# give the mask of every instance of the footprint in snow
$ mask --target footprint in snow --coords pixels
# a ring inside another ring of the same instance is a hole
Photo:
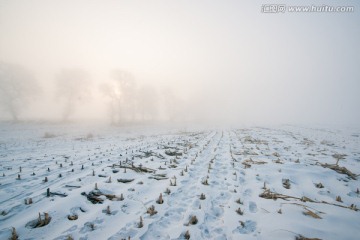
[[[202,237],[203,237],[207,239],[210,239],[211,237],[209,230],[207,226],[203,224],[204,225],[199,226],[199,230],[200,228],[202,235],[201,233]],[[183,238],[178,238],[181,239]]]
[[[249,196],[250,198],[252,194],[252,190],[250,189],[246,189],[244,192],[244,196]]]
[[[256,224],[257,226],[256,222],[249,220],[248,220],[243,223],[243,226],[239,226],[231,232],[236,233],[245,234],[249,234],[255,231],[256,229]]]
[[[108,240],[112,240],[123,239],[125,237],[131,237],[132,240],[138,233],[138,231],[132,228],[129,229],[125,227],[123,228],[114,235],[109,238],[108,239]]]
[[[215,227],[214,232],[218,234],[222,234],[223,232],[223,228],[216,228]]]
[[[179,182],[182,184],[186,184],[190,181],[188,180],[183,180]]]
[[[214,216],[217,218],[221,217],[223,215],[224,211],[222,208],[218,207],[213,207],[211,211],[211,212],[213,215]]]
[[[210,184],[213,184],[211,185],[216,186],[220,184],[216,181],[211,181]]]
[[[257,206],[257,204],[256,203],[251,201],[249,204],[249,211],[252,213],[256,213],[258,211]]]
[[[241,177],[239,177],[239,182],[240,184],[245,183],[245,179]]]
[[[218,203],[224,203],[228,200],[230,199],[231,195],[230,193],[226,192],[221,192],[220,195],[215,198],[215,202]]]
[[[211,215],[207,213],[205,213],[204,217],[204,221],[205,225],[209,223],[210,222],[214,222],[218,219],[217,218],[215,215]]]
[[[175,221],[179,221],[183,218],[182,214],[184,213],[186,209],[178,208],[180,209],[176,209],[169,211],[168,211],[164,214],[164,218],[162,219],[170,219],[170,221],[168,220],[165,221],[171,222],[171,220]]]
[[[78,225],[73,225],[73,226],[61,233],[64,234],[68,235],[70,233],[75,231],[78,227]],[[62,236],[58,236],[60,237],[53,239],[55,240],[59,239],[63,239],[66,237],[62,238]]]
[[[170,235],[169,237],[168,233],[164,232],[163,229],[159,229],[159,228],[153,225],[153,224],[154,223],[150,224],[149,228],[143,235],[136,239],[144,240],[149,239],[154,239],[161,240],[170,239]],[[131,239],[133,239],[132,237]]]
[[[200,201],[199,199],[198,199],[194,201],[192,205],[193,209],[199,209]]]

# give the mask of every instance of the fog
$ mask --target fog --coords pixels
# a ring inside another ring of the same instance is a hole
[[[261,13],[261,6],[268,1],[216,1],[212,0],[182,1],[90,1],[0,0],[0,120],[30,120],[73,121],[96,120],[115,124],[162,121],[185,122],[202,122],[232,124],[330,124],[360,124],[360,45],[360,4],[356,1],[285,1],[290,5],[315,5],[354,6],[355,10],[351,13]]]

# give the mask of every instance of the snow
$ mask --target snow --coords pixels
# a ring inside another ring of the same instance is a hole
[[[10,239],[13,226],[20,239],[112,239],[184,239],[187,230],[191,239],[293,239],[297,236],[325,239],[357,239],[360,233],[360,211],[348,208],[353,204],[360,208],[359,180],[321,166],[320,163],[335,164],[336,160],[332,155],[338,153],[347,155],[339,164],[356,174],[360,174],[360,138],[358,129],[331,129],[311,127],[283,126],[269,128],[223,129],[186,128],[163,126],[134,126],[122,127],[76,124],[0,123],[0,239]],[[91,193],[114,194],[118,198],[122,193],[124,199],[109,199],[103,195],[98,197],[104,200],[102,204],[93,204],[84,194]],[[264,184],[269,191],[295,198],[273,200],[260,197],[264,190]],[[43,227],[33,228],[30,223],[36,224],[39,214],[49,213],[51,221]],[[123,166],[139,168],[140,163],[143,168],[153,169],[157,172],[138,172],[128,168],[125,174]],[[146,210],[153,205],[157,213],[151,216]],[[197,216],[197,224],[189,224],[190,216]],[[155,180],[156,174],[165,174],[166,179]],[[155,203],[161,192],[164,204]],[[117,179],[135,179],[127,183],[118,182]],[[285,179],[291,184],[289,189],[282,186]],[[309,210],[320,218],[303,214]],[[78,215],[77,220],[69,220],[68,215]],[[49,187],[50,192],[63,195],[45,195]],[[241,163],[249,159],[250,168]],[[324,188],[317,188],[315,184],[322,182]],[[314,201],[300,201],[304,196]],[[143,227],[139,228],[140,216],[143,220]],[[24,204],[31,197],[33,204]],[[167,155],[175,152],[182,155],[176,156]],[[342,202],[335,201],[337,196],[341,197]],[[243,215],[236,212],[239,207]],[[176,187],[169,184],[176,181]],[[203,192],[205,199],[199,199]],[[170,194],[164,193],[168,187]],[[241,203],[236,203],[240,197]],[[207,179],[208,185],[203,184]]]

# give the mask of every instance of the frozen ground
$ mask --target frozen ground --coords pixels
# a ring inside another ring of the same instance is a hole
[[[127,128],[107,127],[96,128],[70,124],[66,125],[48,124],[19,124],[1,123],[0,131],[0,239],[10,239],[13,226],[20,239],[133,239],[185,239],[189,233],[190,239],[293,239],[303,237],[325,239],[357,239],[360,234],[360,179],[360,131],[355,129],[340,130],[286,126],[275,128],[256,128],[221,130],[179,130],[161,127],[131,127]],[[356,175],[347,175],[343,167],[338,172],[329,168],[339,166],[322,164],[336,164],[335,154],[347,154],[337,163]],[[153,205],[157,213],[150,215],[148,210]],[[163,203],[156,203],[162,193]],[[48,213],[49,219],[44,222],[44,213]],[[190,221],[191,216],[196,216],[196,223]],[[126,183],[117,181],[133,180]],[[47,197],[47,188],[51,191]],[[139,226],[141,217],[143,226]],[[38,220],[39,212],[42,220]]]

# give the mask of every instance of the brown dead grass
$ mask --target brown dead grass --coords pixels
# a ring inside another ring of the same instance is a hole
[[[351,179],[356,180],[358,175],[357,175],[353,173],[345,167],[341,167],[336,164],[325,164],[327,163],[323,164],[319,163],[322,167],[327,168],[328,168],[337,172],[341,174],[344,174],[350,177]]]
[[[265,189],[264,192],[259,195],[259,197],[266,199],[271,199],[275,200],[280,199],[287,200],[287,201],[291,199],[299,200],[303,202],[310,202],[314,203],[331,205],[339,207],[345,208],[356,211],[360,211],[359,210],[356,206],[357,205],[352,204],[349,206],[340,205],[340,204],[331,203],[324,201],[316,201],[309,198],[305,196],[301,197],[302,198],[287,195],[281,194],[275,192],[271,192],[269,189]]]
[[[295,240],[321,240],[323,239],[315,238],[308,238],[304,236],[300,235],[299,235],[297,236],[296,236]]]
[[[305,211],[303,213],[304,215],[312,217],[316,219],[322,219],[319,215],[312,211],[306,208],[305,207]]]

